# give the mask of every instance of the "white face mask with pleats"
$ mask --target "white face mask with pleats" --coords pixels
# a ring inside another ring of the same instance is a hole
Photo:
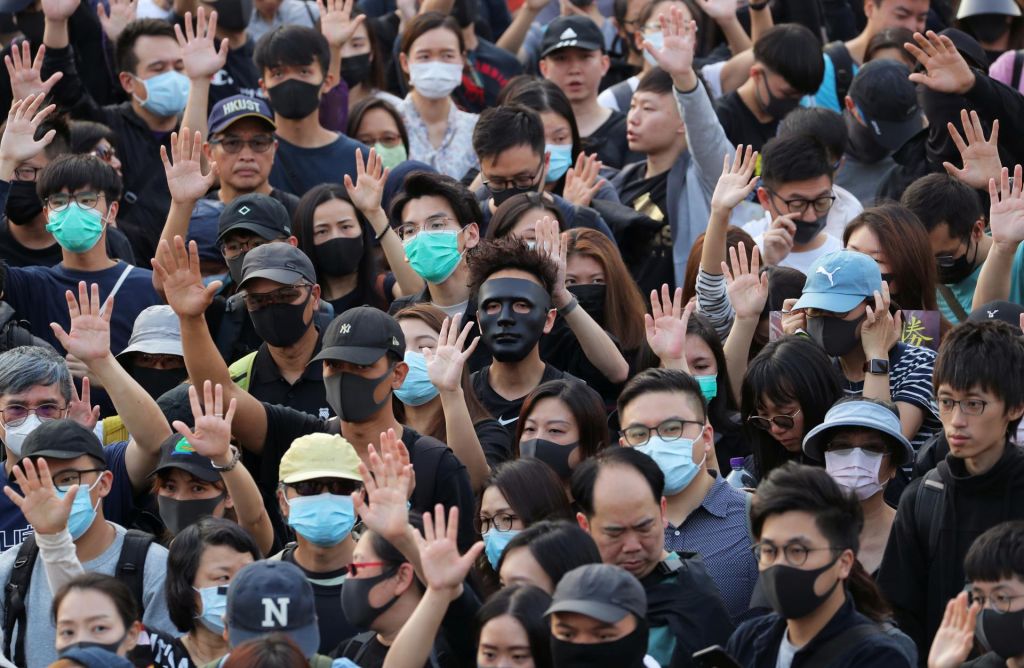
[[[884,484],[879,482],[879,474],[883,453],[869,451],[862,448],[852,448],[825,452],[826,470],[840,486],[855,493],[859,500],[867,499],[884,489]]]

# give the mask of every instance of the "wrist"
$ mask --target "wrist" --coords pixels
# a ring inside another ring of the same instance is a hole
[[[1010,240],[1008,241],[994,241],[992,247],[994,252],[998,255],[1002,255],[1013,256],[1021,242],[1021,240]],[[2,177],[2,173],[0,173],[0,177]]]
[[[388,218],[379,204],[371,210],[360,210],[370,223],[372,228],[376,234],[378,239],[383,236],[384,232],[390,227]]]
[[[661,367],[667,369],[674,370],[678,370],[689,373],[689,369],[685,357],[680,358],[661,358]]]
[[[552,301],[555,308],[560,311],[568,306],[573,301],[573,295],[567,290],[563,288],[563,289],[555,291],[552,295]]]
[[[14,174],[18,163],[11,160],[0,154],[0,180],[10,182],[14,180]]]
[[[672,80],[677,92],[683,94],[688,94],[695,91],[699,83],[696,74],[692,68],[691,68],[679,74],[673,75]]]
[[[458,401],[464,399],[464,394],[461,386],[457,386],[457,387],[450,389],[439,388],[439,395],[442,400],[442,404],[446,403],[446,401]]]

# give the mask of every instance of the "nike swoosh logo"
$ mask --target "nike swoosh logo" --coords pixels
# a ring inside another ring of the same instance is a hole
[[[497,418],[499,425],[506,426],[517,421],[519,416],[517,416],[507,420],[502,419],[501,417]]]

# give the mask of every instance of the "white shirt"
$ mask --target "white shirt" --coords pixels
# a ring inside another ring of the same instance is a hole
[[[820,246],[812,250],[800,252],[793,250],[780,262],[778,266],[794,268],[805,274],[809,274],[812,265],[822,255],[843,249],[841,241],[827,232],[823,232],[826,238],[825,242]],[[766,211],[764,217],[743,225],[743,229],[750,234],[758,245],[762,255],[764,254],[764,234],[771,222],[771,215]]]
[[[792,644],[788,639],[788,629],[783,635],[780,645],[776,663],[776,668],[790,668],[796,652],[800,649]]]

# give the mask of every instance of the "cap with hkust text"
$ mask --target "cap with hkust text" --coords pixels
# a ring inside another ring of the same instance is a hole
[[[221,132],[237,121],[246,118],[254,118],[267,124],[272,132],[276,127],[274,118],[269,106],[264,100],[244,95],[235,95],[216,102],[213,106],[208,118],[208,131],[210,135]]]
[[[891,152],[895,152],[911,138],[926,128],[924,112],[918,102],[916,86],[908,79],[910,71],[905,64],[894,60],[878,59],[862,66],[850,85],[849,94],[876,142]]]
[[[564,575],[556,587],[550,607],[545,611],[545,616],[560,612],[576,613],[590,617],[607,624],[615,624],[632,612],[640,621],[647,615],[647,600],[644,588],[634,576],[620,567],[604,564],[588,564],[576,568]]]
[[[396,320],[391,316],[378,309],[366,305],[346,310],[329,324],[322,340],[322,351],[310,361],[327,360],[337,360],[359,365],[369,365],[374,363],[387,353],[392,352],[400,359],[404,358],[406,348],[404,335]]]
[[[255,233],[267,240],[274,240],[292,236],[289,213],[282,203],[268,195],[257,193],[249,193],[235,198],[223,210],[218,219],[218,244],[222,243],[225,236],[235,230],[243,230]]]
[[[236,647],[243,642],[275,632],[283,633],[296,643],[308,659],[316,653],[320,643],[320,637],[313,589],[302,570],[294,564],[281,560],[264,560],[251,563],[239,570],[229,586],[225,617],[231,647]]]
[[[599,51],[604,52],[604,37],[600,29],[595,22],[588,17],[582,16],[570,16],[556,18],[548,24],[543,35],[541,49],[541,57],[543,58],[560,49],[573,48],[589,51]]]

